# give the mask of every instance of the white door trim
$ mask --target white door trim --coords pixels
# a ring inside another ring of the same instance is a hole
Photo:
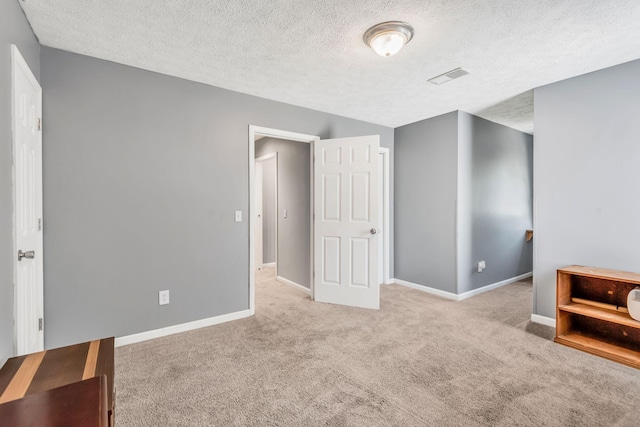
[[[43,319],[44,315],[43,284],[43,255],[42,222],[43,218],[42,201],[42,133],[40,129],[42,122],[42,88],[19,51],[16,45],[11,45],[11,64],[12,78],[11,89],[12,153],[13,164],[12,169],[13,215],[13,245],[14,321],[14,353],[18,355],[44,350],[44,325],[40,323],[41,327],[37,334],[37,343],[27,348],[23,338],[28,324],[37,327],[38,318]],[[40,201],[36,203],[35,214],[39,221],[35,246],[28,248],[20,248],[18,240],[18,220],[17,194],[16,159],[18,143],[17,138],[18,131],[17,126],[18,109],[16,92],[17,84],[17,78],[20,74],[36,91],[36,103],[31,118],[34,122],[31,126],[36,126],[35,121],[39,119],[39,125],[37,129],[37,139],[40,150],[40,156],[36,160],[36,178],[39,182],[39,189],[36,185],[36,193],[34,197]],[[31,301],[36,308],[36,318],[30,318],[24,319],[25,313],[19,309],[20,298],[24,298],[23,290],[18,288],[20,284],[18,280],[18,253],[21,249],[35,251],[36,290],[34,295],[26,295],[32,299],[36,299]]]
[[[253,125],[249,125],[248,144],[249,184],[249,265],[249,308],[251,315],[255,314],[255,244],[254,227],[255,227],[253,215],[255,209],[254,205],[255,189],[255,136],[262,136],[307,143],[311,144],[310,151],[310,176],[311,180],[310,187],[310,231],[311,255],[309,260],[310,266],[310,278],[311,294],[312,300],[314,295],[313,274],[313,236],[314,232],[313,219],[314,206],[313,185],[314,168],[313,167],[313,144],[321,138],[317,136],[304,134],[263,127]]]
[[[393,283],[390,276],[390,193],[390,152],[389,148],[379,147],[379,153],[383,155],[383,190],[381,197],[383,204],[383,273],[382,284],[388,284]]]

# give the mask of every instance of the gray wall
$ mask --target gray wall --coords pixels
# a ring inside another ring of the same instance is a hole
[[[5,359],[14,355],[14,323],[13,262],[14,258],[13,237],[12,143],[11,104],[11,55],[10,44],[16,44],[35,76],[39,79],[40,73],[40,47],[21,9],[17,0],[5,0],[0,3],[0,98],[1,110],[0,119],[0,366],[4,363]]]
[[[624,64],[536,89],[534,94],[535,118],[534,171],[535,213],[534,314],[555,318],[555,273],[557,268],[573,264],[640,272],[640,199],[639,195],[640,175],[640,60]]]
[[[277,216],[278,226],[277,251],[278,255],[277,266],[278,276],[310,289],[310,258],[311,254],[310,239],[310,144],[292,141],[287,141],[271,138],[264,138],[256,142],[256,157],[278,152],[278,212]],[[286,219],[283,215],[284,209],[288,210]]]
[[[532,228],[533,214],[533,137],[514,129],[459,111],[459,135],[458,248],[458,294],[531,272],[533,259],[533,243],[525,241],[525,230]],[[477,273],[477,261],[486,261],[487,268],[481,273]]]
[[[262,162],[263,171],[262,190],[262,201],[263,237],[263,263],[276,263],[276,246],[277,242],[276,233],[277,229],[276,224],[277,219],[276,204],[276,198],[277,184],[276,180],[277,168],[277,158],[274,157]]]
[[[395,241],[395,278],[454,293],[456,289],[456,244],[455,240],[457,173],[457,111],[397,128],[395,132]]]
[[[395,130],[395,195],[396,199],[395,246],[395,278],[457,294],[509,279],[532,271],[532,244],[525,241],[525,230],[532,227],[532,136],[463,112],[456,111],[445,115],[404,126]],[[477,263],[480,259],[486,261],[487,269],[477,274]]]
[[[121,336],[248,309],[248,222],[234,223],[233,210],[242,210],[248,218],[248,128],[250,124],[331,138],[375,134],[381,135],[381,145],[393,149],[394,133],[392,129],[246,95],[54,49],[43,47],[41,56],[44,87],[44,109],[48,124],[44,127],[45,233],[45,274],[47,290],[45,294],[46,346],[51,347],[103,336]],[[171,290],[171,304],[159,308],[157,301],[159,289]]]

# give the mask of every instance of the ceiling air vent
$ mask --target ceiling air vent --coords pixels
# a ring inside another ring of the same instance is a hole
[[[456,68],[456,69],[449,71],[445,73],[432,78],[428,80],[431,84],[440,85],[442,84],[463,76],[469,74],[469,71],[462,68]]]

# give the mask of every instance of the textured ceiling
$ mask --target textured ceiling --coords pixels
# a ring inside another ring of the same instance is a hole
[[[41,44],[241,92],[392,127],[403,125],[458,109],[532,133],[532,88],[640,58],[640,0],[266,0],[219,1],[215,0],[28,0],[20,2]],[[386,20],[401,20],[413,24],[415,37],[400,53],[390,58],[379,57],[362,42],[363,32],[372,25]],[[472,73],[440,86],[428,84],[427,79],[461,66]]]

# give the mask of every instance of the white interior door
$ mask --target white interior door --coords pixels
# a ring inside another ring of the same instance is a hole
[[[256,269],[260,271],[263,267],[263,172],[262,161],[255,161],[255,191],[254,195],[255,199],[254,201],[255,207],[255,254],[256,259],[255,260]]]
[[[378,187],[379,135],[316,141],[314,148],[314,297],[316,301],[375,309],[379,308],[378,255]]]
[[[16,351],[19,355],[44,350],[43,318],[43,259],[42,214],[42,152],[41,121],[42,89],[16,47],[12,45],[12,105],[14,184],[15,276],[15,307]]]

